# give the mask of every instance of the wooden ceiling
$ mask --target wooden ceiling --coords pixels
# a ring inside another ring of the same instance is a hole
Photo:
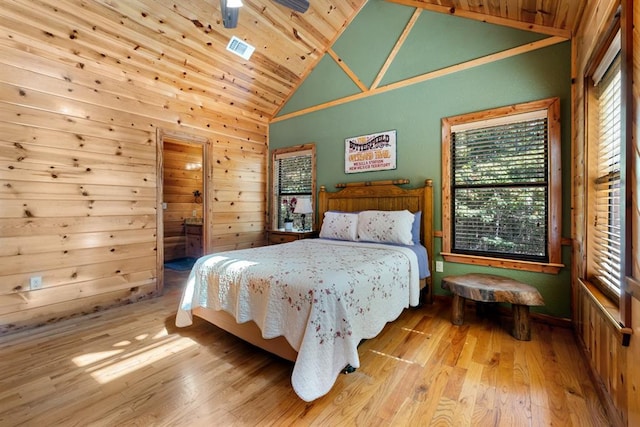
[[[310,9],[302,15],[270,0],[243,0],[244,5],[240,10],[237,29],[223,28],[218,0],[72,0],[73,10],[60,4],[58,27],[48,30],[57,36],[66,33],[70,39],[86,44],[84,48],[96,50],[91,55],[104,62],[114,62],[121,67],[120,73],[136,80],[145,79],[144,85],[168,85],[190,95],[188,99],[201,98],[206,105],[215,103],[236,114],[262,121],[270,121],[316,65],[368,0],[310,0]],[[385,0],[389,2],[555,35],[569,37],[575,31],[584,7],[584,0],[421,0]],[[256,50],[248,62],[225,50],[228,40],[234,35],[254,46]],[[34,0],[37,9],[46,9],[46,1]]]

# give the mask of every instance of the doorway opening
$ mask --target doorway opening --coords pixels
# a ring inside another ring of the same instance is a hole
[[[157,139],[157,199],[158,203],[157,218],[157,257],[159,290],[163,290],[165,271],[189,271],[197,259],[205,253],[206,244],[207,204],[207,153],[208,139],[179,132],[158,130]]]

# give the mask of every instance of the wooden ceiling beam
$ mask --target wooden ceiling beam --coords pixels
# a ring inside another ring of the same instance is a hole
[[[408,36],[418,19],[421,13],[422,9],[416,9],[413,14],[393,48],[390,54],[383,65],[371,86],[371,89],[376,89],[379,85],[385,74],[388,69],[403,45]]]
[[[426,81],[466,70],[493,62],[512,57],[560,43],[567,41],[562,37],[549,37],[545,39],[533,42],[464,62],[430,72],[373,89],[303,109],[276,117],[270,120],[270,124],[317,111],[376,95]]]
[[[570,39],[572,35],[571,28],[559,28],[542,25],[531,22],[527,22],[496,16],[476,12],[460,8],[444,6],[427,2],[423,0],[385,0],[388,2],[451,15],[475,20],[479,21],[542,34]]]
[[[328,46],[324,50],[323,54],[318,56],[314,63],[309,67],[300,76],[300,81],[296,87],[285,97],[280,105],[273,114],[272,117],[276,117],[280,111],[286,104],[296,91],[298,87],[315,68],[327,52],[332,48],[334,44],[366,4],[366,0],[358,5],[355,1],[353,5],[355,9],[351,16],[347,19],[339,30],[334,36]]]
[[[369,90],[366,86],[358,77],[344,62],[333,49],[328,49],[327,53],[331,56],[336,63],[350,78],[360,89],[363,93]]]

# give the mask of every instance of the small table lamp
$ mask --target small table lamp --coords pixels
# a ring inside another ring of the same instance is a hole
[[[302,230],[305,231],[305,215],[314,212],[310,199],[303,198],[299,198],[294,210],[294,213],[301,214],[301,218]]]

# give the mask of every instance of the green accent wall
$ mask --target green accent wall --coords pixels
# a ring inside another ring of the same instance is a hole
[[[441,118],[449,116],[557,96],[561,99],[563,191],[563,237],[570,236],[570,141],[571,47],[569,41],[559,44],[456,73],[270,124],[270,149],[314,142],[317,148],[317,183],[333,191],[335,183],[404,178],[411,179],[410,187],[420,186],[427,178],[434,179],[435,229],[441,231]],[[382,86],[431,71],[542,39],[546,36],[451,16],[424,11],[382,81]],[[368,86],[372,82],[415,9],[378,0],[370,0],[335,44],[334,49],[350,69]],[[567,266],[558,275],[526,272],[445,262],[444,273],[433,273],[435,294],[445,294],[439,283],[443,275],[483,272],[505,275],[536,286],[544,297],[546,305],[532,310],[556,317],[570,318],[570,247],[563,249],[563,263]],[[344,138],[394,129],[397,131],[397,170],[344,174]],[[327,54],[281,111],[281,115],[357,93],[358,89]],[[443,260],[439,255],[441,241],[436,238],[435,260]]]

